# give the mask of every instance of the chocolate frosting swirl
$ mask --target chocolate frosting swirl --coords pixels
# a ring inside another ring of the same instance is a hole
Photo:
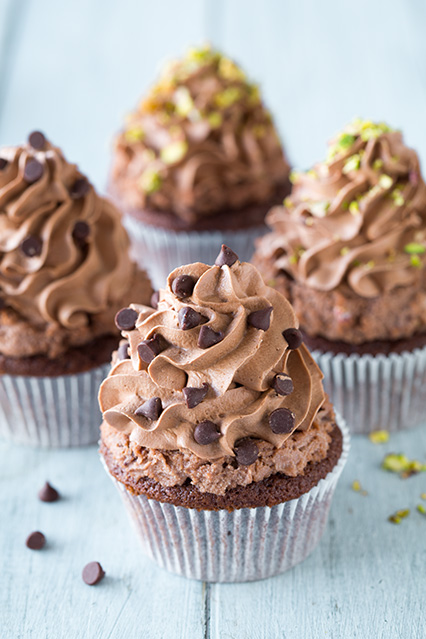
[[[29,136],[35,147],[30,144],[0,149],[0,295],[3,305],[11,308],[33,325],[55,324],[72,330],[90,324],[90,317],[104,311],[123,298],[123,284],[133,279],[135,268],[128,255],[128,237],[121,224],[119,213],[111,203],[99,196],[74,164],[68,163],[59,149],[47,142],[41,133]]]
[[[190,50],[184,59],[170,64],[135,112],[130,115],[125,129],[117,139],[116,152],[112,174],[113,189],[126,206],[132,209],[151,209],[170,212],[189,222],[229,209],[238,209],[247,205],[268,202],[287,184],[289,168],[270,115],[262,103],[257,86],[249,83],[241,69],[234,62],[208,47],[198,50]]]
[[[267,221],[274,231],[260,242],[259,253],[274,259],[276,272],[282,271],[313,288],[324,291],[347,287],[361,297],[372,298],[401,286],[410,286],[419,282],[426,252],[426,186],[421,176],[418,155],[405,145],[400,132],[394,131],[384,124],[355,120],[331,144],[327,160],[316,165],[312,171],[294,175],[292,195],[284,201],[284,207],[276,207],[268,214]]]
[[[290,305],[281,294],[264,284],[256,268],[250,264],[237,261],[231,265],[208,267],[200,262],[181,267],[169,274],[167,290],[161,290],[157,311],[145,306],[131,305],[138,314],[135,329],[122,332],[129,344],[130,358],[115,362],[108,377],[101,386],[99,398],[104,420],[117,430],[130,434],[130,439],[147,448],[169,450],[186,449],[203,459],[215,460],[235,453],[236,443],[247,438],[264,440],[279,448],[295,430],[307,430],[313,422],[324,400],[324,394],[321,382],[322,374],[304,345],[291,349],[283,335],[285,329],[297,327],[297,321]],[[269,420],[272,412],[284,408],[293,416],[293,422],[286,432],[273,433]],[[219,434],[215,441],[205,444],[197,442],[194,436],[195,427],[206,420],[215,423]],[[148,365],[140,357],[138,347],[142,341],[155,337],[161,344],[160,351]],[[174,294],[174,282],[183,275],[192,277],[195,285],[191,294],[183,300]],[[185,330],[180,329],[179,310],[188,307],[200,315],[201,324]],[[140,414],[139,407],[153,397],[161,400],[161,412],[150,419]],[[293,391],[286,395],[279,394],[274,388],[274,380],[280,372],[291,377]],[[200,333],[207,325],[223,338],[209,347],[199,348]],[[204,397],[195,407],[188,408],[183,390],[188,387],[206,390]],[[271,307],[270,321],[263,325],[263,331],[251,313]]]

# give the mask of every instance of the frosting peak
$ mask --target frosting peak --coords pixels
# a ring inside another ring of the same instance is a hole
[[[133,304],[130,308],[136,312],[129,330],[123,330],[123,337],[127,340],[125,358],[115,362],[109,376],[100,388],[100,403],[105,422],[116,429],[130,434],[131,439],[143,447],[168,450],[185,449],[204,459],[214,460],[233,454],[242,465],[256,460],[256,440],[264,440],[279,448],[294,430],[308,430],[324,400],[320,371],[303,344],[298,341],[297,321],[290,305],[281,294],[264,284],[259,273],[251,264],[234,261],[234,253],[230,252],[213,268],[199,262],[181,267],[170,273],[166,290],[161,290],[157,310]]]
[[[270,115],[262,103],[257,86],[248,82],[244,73],[234,62],[207,46],[200,49],[191,49],[183,59],[170,63],[163,71],[158,82],[141,102],[138,109],[129,116],[125,129],[118,138],[113,173],[114,186],[129,208],[146,208],[170,212],[189,222],[228,209],[236,209],[270,200],[287,184],[288,166]]]
[[[260,251],[274,255],[276,270],[286,272],[296,279],[318,290],[327,291],[343,286],[348,287],[361,297],[372,298],[400,286],[418,283],[426,252],[426,186],[421,176],[418,155],[404,144],[401,133],[382,123],[377,124],[357,119],[345,128],[331,143],[326,161],[318,164],[310,171],[293,175],[292,195],[284,200],[284,207],[276,207],[269,213],[267,221],[274,231],[260,242]]]

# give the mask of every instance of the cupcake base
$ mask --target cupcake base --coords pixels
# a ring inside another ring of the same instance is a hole
[[[337,455],[328,473],[322,469],[323,478],[298,497],[272,506],[238,507],[232,510],[221,509],[213,510],[190,508],[149,498],[143,494],[136,494],[112,475],[108,465],[108,459],[103,459],[105,468],[120,492],[126,507],[134,522],[145,552],[161,566],[172,572],[200,580],[216,582],[231,582],[259,580],[284,572],[307,557],[318,543],[323,533],[335,487],[346,461],[349,448],[349,434],[345,423],[339,418],[338,423],[341,433],[336,428],[329,456]],[[322,461],[307,470],[305,477],[316,476]],[[272,484],[280,481],[280,476],[271,477]],[[288,486],[294,480],[284,477]],[[268,499],[262,489],[263,500]],[[299,485],[296,490],[304,489]]]

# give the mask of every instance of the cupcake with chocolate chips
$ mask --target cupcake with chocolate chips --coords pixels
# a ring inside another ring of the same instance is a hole
[[[265,231],[264,218],[270,206],[281,202],[289,190],[289,168],[269,112],[264,108],[257,86],[249,82],[241,69],[232,61],[209,47],[190,50],[184,58],[168,65],[159,79],[129,118],[124,129],[117,139],[109,189],[125,213],[124,220],[134,243],[135,257],[149,268],[156,286],[162,286],[169,272],[179,265],[200,260],[213,262],[221,242],[231,243],[243,259],[250,259],[254,249],[253,240]]]
[[[293,191],[281,207],[274,208],[267,218],[273,232],[261,240],[254,259],[266,280],[287,296],[293,305],[309,345],[325,374],[325,388],[355,432],[368,432],[378,429],[398,430],[424,421],[426,390],[426,186],[422,178],[417,153],[405,145],[401,133],[383,124],[357,120],[344,129],[331,144],[326,162],[315,165],[314,170],[295,175]]]
[[[213,268],[200,262],[178,268],[169,275],[166,290],[160,290],[157,309],[132,303],[131,327],[123,332],[122,355],[115,355],[111,372],[102,384],[99,396],[103,419],[101,430],[101,455],[133,518],[147,553],[165,568],[190,577],[211,581],[246,581],[264,578],[285,571],[305,558],[313,549],[322,535],[335,486],[345,462],[348,448],[347,430],[337,419],[323,391],[321,373],[304,344],[293,309],[280,293],[264,284],[258,271],[248,263],[241,263],[234,252],[224,245]]]
[[[33,132],[24,146],[0,148],[0,435],[17,442],[45,446],[66,446],[93,443],[97,440],[96,420],[100,417],[96,399],[97,388],[108,370],[112,351],[116,348],[120,336],[113,320],[117,310],[129,303],[137,291],[141,299],[149,302],[152,291],[147,275],[132,263],[128,254],[129,242],[118,212],[112,204],[98,195],[76,166],[67,162],[59,149],[51,145],[40,132]]]

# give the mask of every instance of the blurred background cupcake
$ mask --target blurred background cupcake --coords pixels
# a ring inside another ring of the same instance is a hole
[[[99,414],[95,398],[99,383],[107,373],[111,354],[117,344],[118,333],[114,323],[115,313],[137,293],[147,303],[152,292],[148,277],[129,259],[129,242],[118,212],[112,204],[99,196],[74,164],[68,163],[60,150],[50,144],[42,133],[34,131],[24,146],[0,148],[0,436],[22,443],[47,446],[66,446],[93,443],[97,437],[96,420]]]
[[[293,304],[306,340],[325,374],[325,387],[355,432],[367,432],[380,428],[393,430],[412,426],[423,420],[426,391],[426,186],[422,178],[417,153],[405,145],[401,133],[384,124],[356,119],[330,143],[327,159],[309,171],[292,175],[293,189],[283,206],[273,209],[266,218],[273,231],[261,239],[254,259],[267,281],[285,294]]]
[[[146,552],[163,567],[186,576],[209,581],[246,581],[264,578],[284,571],[306,558],[322,536],[334,490],[348,453],[348,434],[323,392],[321,372],[303,343],[292,308],[279,292],[265,285],[254,265],[240,262],[234,252],[223,246],[213,268],[199,262],[178,268],[170,274],[166,290],[161,290],[157,310],[133,303],[129,309],[134,315],[134,324],[122,333],[124,340],[108,377],[102,384],[99,397],[104,420],[101,429],[101,452],[107,469],[116,484],[135,523]]]
[[[109,188],[124,213],[124,221],[132,240],[136,259],[148,268],[156,286],[162,285],[169,272],[178,265],[202,260],[212,263],[222,242],[230,243],[244,260],[252,256],[254,239],[265,231],[264,218],[271,205],[281,203],[289,188],[289,168],[270,114],[263,104],[257,85],[250,83],[238,65],[208,46],[198,49],[190,49],[182,59],[170,63],[164,68],[159,80],[128,118],[124,129],[117,138]]]

